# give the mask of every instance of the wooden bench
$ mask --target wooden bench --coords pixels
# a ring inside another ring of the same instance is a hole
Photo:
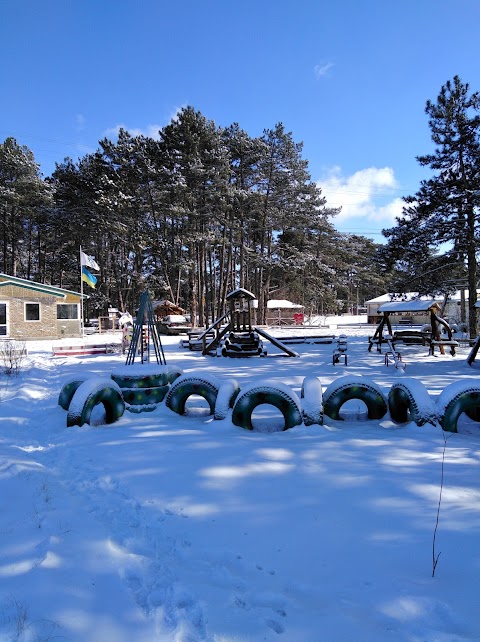
[[[449,346],[451,355],[454,356],[456,352],[455,348],[460,344],[455,340],[432,340],[430,344],[430,352],[432,356],[434,353],[434,348],[437,347]]]
[[[100,354],[105,354],[114,352],[113,346],[106,344],[99,345],[89,345],[67,346],[52,346],[53,356],[78,356]]]
[[[430,345],[431,341],[429,334],[413,330],[403,330],[394,332],[391,342],[394,348],[396,343],[402,343],[406,345],[421,345],[423,346]],[[376,350],[381,353],[383,344],[387,345],[387,335],[383,335],[382,338],[369,336],[368,339],[369,344],[368,351],[370,352],[373,346],[376,346]]]
[[[204,330],[192,331],[188,332],[188,348],[193,351],[203,351],[205,345],[207,345],[210,341],[214,339],[215,335],[214,331],[207,332],[203,329]]]
[[[427,333],[423,333],[419,331],[398,331],[394,332],[392,340],[394,344],[397,342],[401,342],[407,345],[420,345],[424,346],[430,343],[430,338]]]

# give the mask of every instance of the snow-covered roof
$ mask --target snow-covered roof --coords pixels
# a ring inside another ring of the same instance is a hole
[[[230,292],[226,297],[226,299],[229,300],[233,298],[238,298],[242,297],[246,298],[250,300],[254,300],[255,299],[255,295],[249,291],[243,288],[238,288]]]
[[[403,301],[395,301],[379,305],[378,312],[413,312],[428,311],[434,306],[438,306],[438,302],[432,299],[427,300]]]
[[[393,302],[397,303],[406,302],[417,300],[422,301],[440,301],[443,299],[440,297],[422,296],[418,297],[418,292],[409,292],[403,294],[401,299],[391,300],[395,295],[392,293],[387,293],[367,301],[365,302],[368,304],[380,303]]]
[[[419,297],[417,292],[409,292],[402,295],[401,301],[422,300],[420,301],[431,300],[435,300],[439,302],[443,301],[443,296],[431,297],[427,296],[423,296]],[[377,297],[366,301],[366,304],[371,304],[388,302],[392,301],[393,293],[387,293]],[[448,301],[461,301],[461,290],[457,290],[448,297]],[[468,301],[468,290],[464,290],[465,297]],[[477,290],[477,296],[480,296],[480,290]]]
[[[291,302],[287,300],[269,300],[267,303],[267,309],[303,309],[305,306]],[[258,308],[258,301],[256,298],[252,303],[254,308]]]

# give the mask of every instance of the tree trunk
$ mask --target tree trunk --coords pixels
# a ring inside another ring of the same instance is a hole
[[[469,337],[474,339],[477,335],[477,317],[475,304],[477,300],[477,264],[475,246],[475,216],[473,207],[469,204],[467,211],[467,226],[468,230],[467,237],[467,259],[468,281],[469,307]]]

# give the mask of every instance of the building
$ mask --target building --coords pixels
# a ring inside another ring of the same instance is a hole
[[[298,325],[302,325],[304,322],[304,306],[285,300],[272,300],[267,301],[266,322],[267,326]],[[258,300],[252,300],[253,308],[258,309]]]
[[[406,293],[401,296],[390,294],[385,294],[365,302],[366,303],[368,319],[368,323],[375,324],[380,322],[383,314],[378,312],[379,307],[383,304],[393,301],[403,301],[407,302],[416,300],[437,302],[443,311],[442,316],[451,324],[457,324],[461,322],[462,318],[461,310],[462,304],[462,292],[459,290],[449,296],[445,306],[443,297],[430,297],[424,296],[418,297],[418,293]],[[413,308],[412,312],[406,312],[391,315],[391,320],[393,324],[412,324],[416,325],[429,323],[429,318],[426,312],[415,311]],[[468,291],[464,290],[465,318],[468,323]],[[477,291],[477,297],[480,296],[480,291]]]
[[[81,294],[53,286],[38,283],[28,280],[0,273],[0,338],[8,338],[20,340],[41,339],[56,339],[66,337],[81,337]]]

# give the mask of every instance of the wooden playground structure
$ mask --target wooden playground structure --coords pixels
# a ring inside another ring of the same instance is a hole
[[[375,346],[378,352],[382,352],[383,343],[391,351],[395,351],[395,344],[400,342],[406,345],[420,345],[429,347],[429,351],[433,356],[436,346],[443,356],[445,352],[445,347],[449,347],[452,357],[456,354],[457,341],[453,339],[453,333],[449,324],[439,316],[440,308],[437,302],[416,300],[407,302],[390,302],[382,305],[377,309],[383,316],[373,336],[369,338],[368,352]],[[424,312],[430,314],[430,329],[426,331],[413,329],[409,330],[393,331],[389,314],[404,314],[412,312]],[[446,337],[442,337],[442,327],[446,333]]]
[[[227,312],[195,337],[195,341],[204,355],[217,355],[217,349],[221,348],[221,355],[231,357],[263,356],[267,354],[260,336],[269,341],[289,357],[299,357],[298,353],[293,350],[271,335],[262,328],[252,325],[252,302],[256,296],[242,287],[229,293],[226,298],[229,308]]]

